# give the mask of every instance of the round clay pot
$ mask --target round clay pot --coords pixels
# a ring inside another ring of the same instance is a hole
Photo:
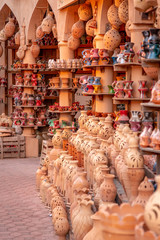
[[[79,21],[75,23],[72,27],[71,33],[72,31],[72,36],[77,39],[81,38],[84,34],[85,32],[85,26],[83,21],[79,20]]]
[[[97,23],[95,19],[93,18],[89,20],[86,24],[86,31],[87,35],[94,37],[95,36],[94,31],[97,25]]]
[[[81,129],[85,128],[84,127],[84,125],[87,119],[87,111],[81,111],[81,115],[79,116],[78,121],[80,128]]]
[[[20,44],[20,31],[18,31],[15,35],[15,44],[19,46]]]
[[[53,142],[54,147],[60,147],[61,149],[62,145],[62,139],[61,134],[62,136],[62,130],[60,129],[56,129],[56,133],[53,137],[52,140],[52,144]]]
[[[75,50],[79,47],[80,43],[80,39],[74,38],[72,35],[68,40],[68,46],[71,50]]]
[[[36,32],[36,39],[41,39],[44,35],[45,34],[42,29],[42,26],[41,25],[37,27]]]
[[[3,28],[0,32],[0,41],[6,41],[7,39],[7,35],[6,37],[5,30]]]
[[[100,192],[101,200],[104,202],[114,202],[116,197],[117,192],[116,187],[113,180],[115,177],[115,176],[111,174],[107,174],[105,175],[104,176],[104,180],[100,187]]]
[[[129,21],[128,8],[128,0],[124,0],[120,5],[118,9],[118,14],[119,18],[122,23],[127,23],[128,19]]]
[[[111,25],[117,29],[119,29],[119,28],[122,23],[120,19],[119,20],[118,9],[113,3],[113,6],[112,4],[108,10],[107,14],[108,20],[111,24]]]
[[[150,182],[149,182],[147,177],[145,177],[145,178],[141,184],[139,185],[138,190],[138,195],[134,201],[133,200],[133,204],[140,204],[145,207],[146,204],[151,195],[153,194],[154,190],[153,184]]]
[[[149,199],[145,207],[144,217],[145,221],[145,222],[150,230],[154,232],[158,235],[160,235],[160,230],[159,226],[160,218],[160,209],[159,205],[160,191],[160,177],[159,175],[155,177],[155,179],[157,183],[157,190],[152,195]]]
[[[110,51],[114,51],[119,45],[121,41],[121,37],[119,33],[116,29],[112,28],[112,29],[106,32],[104,36],[104,44],[106,49]]]
[[[58,218],[64,217],[67,218],[67,214],[65,209],[61,206],[59,206],[55,207],[52,211],[52,221],[54,225],[56,221]]]
[[[88,4],[89,3],[84,3],[83,5],[82,3],[78,9],[78,13],[80,20],[84,21],[88,21],[92,16],[92,9],[90,3]]]
[[[89,184],[86,177],[87,173],[85,172],[78,172],[77,175],[77,177],[73,183],[72,188],[74,193],[74,191],[75,191],[79,192],[81,189],[86,188],[86,189],[89,188]]]
[[[2,56],[3,52],[3,48],[1,44],[1,41],[0,44],[0,58]]]
[[[40,48],[38,44],[36,43],[38,42],[33,42],[30,48],[30,50],[34,58],[37,58],[40,52]]]
[[[5,30],[5,34],[8,38],[12,36],[14,33],[15,29],[14,18],[9,18],[9,22],[5,25],[4,30]]]
[[[53,13],[51,12],[49,12],[47,16],[43,19],[41,26],[42,27],[42,31],[47,34],[51,34],[50,33],[52,30],[52,28],[54,24]]]
[[[65,235],[68,233],[69,229],[69,225],[68,221],[66,217],[61,217],[57,219],[54,225],[54,229],[57,235],[60,236],[59,239],[64,240],[66,239]]]

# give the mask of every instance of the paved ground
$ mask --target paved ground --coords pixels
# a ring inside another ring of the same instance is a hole
[[[57,239],[54,233],[52,222],[52,219],[49,215],[49,210],[42,204],[35,187],[35,174],[36,170],[39,165],[39,159],[12,159],[6,160],[0,160],[0,240],[55,240]]]

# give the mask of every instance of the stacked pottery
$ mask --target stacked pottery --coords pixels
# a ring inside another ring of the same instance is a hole
[[[53,136],[52,141],[54,147],[50,152],[50,158],[52,162],[54,160],[57,159],[59,153],[62,149],[62,136],[61,138],[62,130],[60,129],[56,129],[56,134]]]

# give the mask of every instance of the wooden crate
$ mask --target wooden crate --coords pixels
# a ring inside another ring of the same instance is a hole
[[[43,140],[42,144],[42,148],[40,160],[40,164],[43,165],[45,157],[46,157],[47,153],[51,151],[53,149],[53,145],[51,140]]]
[[[15,136],[13,137],[0,137],[0,159],[9,158],[25,158],[26,154],[25,143],[25,137],[23,136]]]

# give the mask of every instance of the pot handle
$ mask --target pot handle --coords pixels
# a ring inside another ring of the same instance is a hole
[[[138,115],[140,119],[141,120],[142,120],[143,116],[141,112],[139,112]]]

